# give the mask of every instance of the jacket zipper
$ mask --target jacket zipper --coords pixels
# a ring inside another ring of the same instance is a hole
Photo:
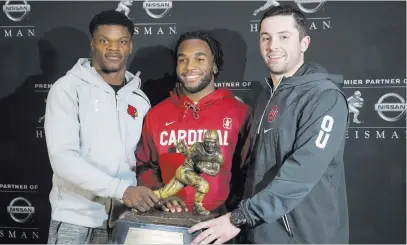
[[[257,134],[260,134],[260,128],[262,124],[262,122],[265,112],[266,111],[271,100],[273,95],[277,89],[280,84],[281,81],[283,77],[281,77],[275,89],[273,91],[266,77],[265,79],[266,83],[269,87],[271,91],[272,90],[271,94],[266,106],[265,107],[262,115],[260,121],[257,131]]]
[[[121,169],[122,162],[123,158],[123,153],[125,146],[123,140],[121,127],[120,116],[120,112],[118,102],[118,98],[119,96],[117,92],[115,90],[115,95],[116,109],[118,122],[118,126],[119,130],[120,140],[122,144],[121,158],[120,160],[119,167],[116,173],[116,177],[117,176]]]

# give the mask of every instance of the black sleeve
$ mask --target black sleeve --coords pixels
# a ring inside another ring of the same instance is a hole
[[[246,171],[247,163],[249,158],[250,140],[249,134],[252,121],[252,111],[249,107],[246,114],[245,120],[240,129],[238,139],[233,158],[232,163],[230,189],[230,193],[228,198],[226,202],[226,206],[228,210],[232,210],[238,207],[239,202],[241,201],[244,193],[245,182],[246,178]]]

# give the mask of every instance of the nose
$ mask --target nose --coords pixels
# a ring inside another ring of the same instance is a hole
[[[186,62],[186,66],[187,70],[195,70],[196,68],[196,61],[195,63],[194,59],[188,59]]]
[[[273,50],[278,49],[279,45],[279,41],[278,38],[271,39],[271,37],[267,44],[267,50],[269,51]]]
[[[119,43],[115,42],[111,41],[113,42],[109,42],[108,49],[111,50],[118,50],[119,45],[117,44]]]

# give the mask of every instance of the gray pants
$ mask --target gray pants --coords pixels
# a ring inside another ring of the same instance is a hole
[[[92,228],[81,226],[79,226],[63,222],[56,221],[52,220],[50,226],[49,231],[48,244],[108,244],[108,230],[103,228]]]

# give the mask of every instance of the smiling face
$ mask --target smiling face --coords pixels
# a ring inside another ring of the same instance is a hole
[[[206,88],[212,83],[214,82],[214,62],[213,55],[209,46],[205,41],[198,39],[190,39],[182,42],[179,47],[177,51],[177,65],[176,70],[178,78],[181,83],[184,90],[189,93],[192,94],[200,92]]]
[[[309,35],[301,38],[294,19],[292,15],[284,16],[274,16],[265,18],[261,24],[260,31],[260,52],[271,74],[278,75],[285,75],[290,76],[294,74],[295,72],[303,62],[304,58],[304,53],[308,47],[309,43]]]
[[[93,57],[92,64],[96,70],[100,70],[106,73],[112,73],[122,71],[126,69],[127,60],[129,55],[132,51],[132,44],[131,35],[126,27],[119,25],[102,25],[98,26],[93,35],[93,39],[91,41],[91,48],[93,52]]]

